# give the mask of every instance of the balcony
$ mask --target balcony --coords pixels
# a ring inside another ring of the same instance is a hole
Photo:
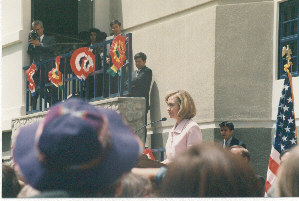
[[[49,79],[48,74],[52,69],[56,67],[55,64],[56,57],[36,64],[36,72],[33,78],[36,85],[35,88],[35,92],[33,95],[28,86],[29,82],[26,78],[26,114],[30,114],[38,112],[47,111],[51,105],[69,98],[72,97],[79,97],[87,100],[91,102],[113,97],[121,97],[130,95],[131,89],[132,55],[132,34],[130,33],[125,35],[126,37],[126,54],[125,52],[126,59],[120,71],[113,76],[106,71],[113,65],[110,56],[110,47],[113,39],[107,40],[101,43],[100,43],[88,48],[91,50],[97,50],[95,56],[95,71],[88,76],[86,80],[80,79],[75,75],[70,64],[72,55],[73,55],[74,51],[56,56],[61,56],[59,70],[61,73],[62,84],[60,87],[56,87]],[[30,65],[22,68],[25,71],[30,68]],[[110,58],[108,63],[106,62],[107,58]],[[34,78],[38,78],[35,81]]]

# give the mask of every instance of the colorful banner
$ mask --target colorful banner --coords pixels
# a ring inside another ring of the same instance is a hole
[[[60,70],[59,72],[59,68],[61,56],[57,56],[55,62],[56,68],[54,68],[48,73],[49,81],[55,85],[57,87],[62,88],[62,76]]]
[[[33,79],[33,75],[34,75],[36,70],[36,66],[37,65],[33,64],[29,67],[30,68],[26,70],[27,80],[29,82],[28,87],[33,97],[34,95],[35,97],[35,89],[36,85]]]
[[[121,35],[119,35],[115,37],[110,48],[110,53],[111,59],[113,64],[111,68],[107,70],[108,73],[113,76],[120,70],[123,65],[123,64],[126,59],[125,52],[126,54],[126,37]]]

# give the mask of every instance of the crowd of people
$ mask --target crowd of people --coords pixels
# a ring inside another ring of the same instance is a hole
[[[265,193],[265,179],[256,173],[250,162],[250,153],[245,144],[234,136],[234,123],[226,121],[219,124],[220,134],[224,141],[218,143],[209,143],[203,142],[201,128],[192,119],[196,114],[196,109],[193,98],[186,90],[177,90],[166,94],[165,100],[169,117],[175,119],[175,125],[170,129],[165,147],[166,151],[166,159],[162,161],[152,161],[142,154],[145,140],[141,140],[131,129],[119,113],[111,109],[91,105],[87,101],[74,97],[53,105],[42,120],[20,128],[13,136],[12,144],[13,166],[2,164],[2,197],[7,198],[19,197],[46,198],[81,197],[225,197],[263,197]],[[277,181],[272,187],[268,195],[273,197],[286,196],[299,196],[298,186],[299,178],[298,166],[299,148],[295,147],[287,152],[283,152]],[[146,65],[146,55],[141,52],[135,55],[134,60],[138,70],[133,73],[132,82],[133,96],[146,98],[146,115],[149,109],[149,90],[152,78],[152,72]],[[96,29],[90,29],[90,46],[105,39],[108,35]],[[36,51],[36,47],[46,48],[46,36],[41,35],[38,42],[32,36],[29,41],[32,51]],[[112,31],[116,35],[121,33],[121,23],[114,20],[111,24]],[[32,24],[38,35],[43,30],[43,25],[36,21]],[[94,49],[94,54],[98,53],[99,49]]]
[[[234,125],[230,122],[221,122],[220,127],[224,142],[215,144],[202,142],[202,134],[200,128],[192,119],[197,114],[194,102],[188,91],[179,90],[167,94],[165,98],[170,118],[174,118],[176,122],[170,131],[166,145],[166,151],[167,159],[159,163],[161,167],[145,166],[139,166],[144,145],[142,141],[129,127],[119,113],[111,109],[93,106],[84,100],[75,97],[54,105],[41,121],[20,128],[13,136],[12,152],[13,156],[13,167],[2,164],[2,197],[31,197],[38,198],[61,197],[263,197],[265,192],[265,182],[264,178],[256,174],[250,163],[250,153],[240,141],[234,145],[233,135]],[[297,160],[299,148],[295,147],[288,154],[292,160],[284,159],[280,169],[278,179],[272,196],[298,196],[297,180]],[[226,134],[223,134],[223,130],[227,130]]]

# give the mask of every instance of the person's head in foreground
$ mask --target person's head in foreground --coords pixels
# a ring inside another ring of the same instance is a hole
[[[121,116],[115,110],[99,107],[95,107],[80,99],[73,98],[53,106],[43,120],[21,128],[16,135],[13,155],[17,168],[25,179],[28,184],[41,192],[55,190],[60,190],[76,194],[75,196],[108,196],[113,197],[117,190],[113,191],[110,187],[115,185],[121,178],[123,174],[129,172],[136,162],[141,149],[140,140],[124,122]]]
[[[151,197],[152,195],[152,185],[150,180],[146,177],[141,175],[135,174],[131,172],[125,175],[122,182],[122,193],[118,196],[121,197]]]
[[[263,188],[258,181],[252,168],[245,162],[221,147],[210,144],[199,144],[191,147],[188,151],[177,157],[171,165],[170,165],[163,182],[161,192],[161,196],[166,197],[252,197],[263,196],[262,190]]]
[[[15,172],[12,167],[8,166],[9,165],[2,164],[2,197],[5,198],[16,198],[21,189],[21,187],[19,183],[16,175]]]
[[[277,187],[277,193],[279,197],[299,197],[299,149],[298,145],[294,146],[290,151],[287,159],[283,161],[282,165],[280,167],[278,172]]]
[[[245,148],[239,145],[233,145],[233,146],[229,148],[231,149],[229,149],[231,153],[235,154],[242,157],[242,159],[246,161],[248,164],[250,161],[250,152]]]

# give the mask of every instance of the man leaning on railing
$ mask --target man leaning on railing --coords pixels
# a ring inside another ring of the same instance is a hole
[[[29,40],[28,53],[31,57],[32,61],[36,66],[37,70],[34,75],[33,78],[36,84],[36,86],[40,86],[40,89],[36,91],[36,95],[32,97],[32,109],[34,110],[36,109],[37,101],[39,95],[43,98],[45,93],[48,93],[49,95],[46,97],[50,97],[50,95],[52,95],[53,99],[52,102],[56,102],[57,100],[57,90],[53,89],[54,90],[51,89],[55,86],[51,86],[47,92],[45,89],[45,92],[41,93],[41,90],[45,83],[47,76],[45,73],[46,68],[48,64],[43,65],[39,65],[40,62],[44,61],[53,57],[54,57],[54,52],[56,44],[54,36],[49,36],[44,34],[44,29],[42,21],[38,20],[36,20],[32,22],[32,29],[30,33],[29,34]],[[53,92],[50,94],[51,90]]]

